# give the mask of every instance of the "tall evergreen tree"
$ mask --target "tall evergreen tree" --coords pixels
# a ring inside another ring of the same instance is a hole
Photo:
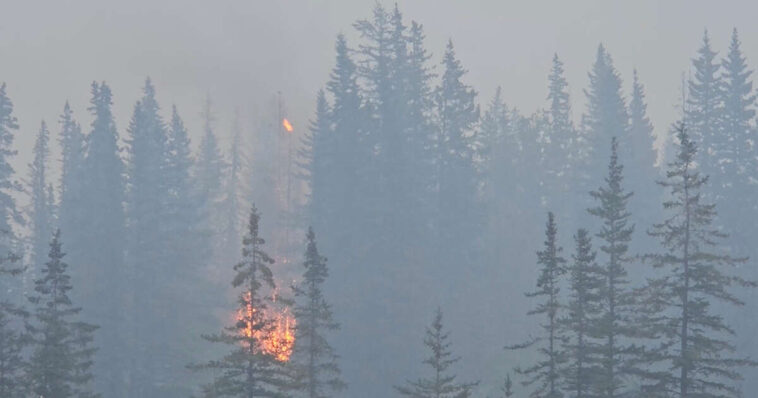
[[[584,398],[598,396],[593,389],[600,372],[598,357],[600,353],[599,345],[597,341],[594,327],[602,313],[601,295],[604,287],[603,270],[595,263],[596,253],[592,248],[591,239],[588,231],[584,229],[579,229],[574,237],[576,248],[572,258],[572,263],[569,267],[570,277],[570,300],[567,308],[568,314],[563,323],[568,339],[566,346],[568,360],[564,366],[563,375],[566,390],[573,398]]]
[[[613,64],[612,58],[601,43],[598,48],[595,62],[589,75],[590,83],[585,92],[587,99],[587,109],[582,121],[586,142],[584,148],[588,168],[585,174],[592,181],[599,180],[600,176],[597,171],[602,169],[604,162],[603,150],[610,142],[612,137],[618,137],[625,152],[621,155],[622,159],[631,159],[631,154],[627,153],[631,147],[628,137],[628,115],[625,102],[621,90],[621,79]]]
[[[424,343],[431,355],[422,362],[430,366],[432,374],[426,378],[420,378],[415,381],[408,381],[405,386],[399,386],[395,387],[398,393],[403,396],[418,398],[466,398],[471,396],[478,382],[456,382],[456,376],[448,370],[460,359],[454,356],[450,350],[449,334],[443,327],[441,311],[438,307],[431,326],[427,328]]]
[[[328,276],[326,258],[320,255],[316,245],[315,234],[310,227],[306,236],[307,244],[305,255],[303,281],[300,285],[294,287],[296,302],[294,312],[297,321],[294,347],[292,357],[295,364],[298,378],[298,388],[307,398],[325,398],[336,392],[344,389],[347,385],[340,379],[340,371],[335,351],[328,341],[327,336],[328,332],[339,328],[339,324],[333,320],[332,308],[327,302],[322,291],[322,286]]]
[[[43,120],[36,138],[33,150],[34,156],[33,160],[29,167],[30,171],[28,191],[31,197],[29,220],[31,229],[31,242],[30,263],[35,273],[43,264],[49,242],[49,238],[52,234],[54,221],[54,216],[48,191],[49,185],[47,178],[49,151],[49,132]]]
[[[438,235],[437,250],[441,263],[464,263],[462,255],[470,260],[470,255],[475,254],[482,220],[479,212],[481,208],[478,195],[480,178],[475,163],[474,130],[479,118],[479,109],[475,102],[477,92],[461,80],[466,71],[456,57],[452,42],[449,40],[443,60],[444,70],[441,83],[435,94],[439,130],[436,145],[436,180],[438,184],[436,202],[436,231]]]
[[[62,151],[60,186],[58,192],[58,196],[60,200],[59,209],[59,224],[62,230],[66,230],[69,242],[78,242],[82,240],[78,237],[81,233],[77,227],[86,213],[80,205],[82,190],[84,183],[82,175],[85,155],[85,138],[81,131],[81,127],[74,119],[72,109],[67,101],[59,119],[60,129],[59,143]]]
[[[82,304],[91,309],[85,318],[98,320],[102,330],[97,339],[97,345],[101,348],[96,355],[99,365],[96,371],[97,390],[111,397],[131,397],[133,368],[126,357],[131,354],[129,336],[132,306],[126,299],[132,276],[125,268],[124,257],[126,234],[124,206],[125,196],[124,164],[121,158],[117,132],[111,109],[113,96],[107,83],[92,82],[91,110],[94,118],[87,140],[87,149],[81,174],[83,183],[79,204],[83,217],[76,226],[81,233],[76,236],[79,240],[71,242],[70,260],[80,266],[71,276],[82,291],[78,296],[82,298]]]
[[[246,398],[265,397],[283,397],[282,390],[291,387],[283,365],[272,355],[263,349],[261,337],[271,333],[274,324],[265,315],[268,304],[264,297],[264,288],[275,289],[272,271],[269,266],[275,262],[263,249],[264,239],[260,237],[259,228],[260,215],[254,205],[249,216],[246,234],[243,240],[242,260],[234,266],[235,274],[232,283],[233,288],[241,288],[238,297],[238,320],[219,334],[202,336],[208,342],[225,344],[231,347],[229,353],[222,358],[191,367],[200,370],[216,370],[213,381],[203,387],[203,394],[208,397],[242,397]]]
[[[628,340],[636,335],[634,315],[637,309],[629,284],[626,266],[631,259],[628,253],[634,227],[630,222],[631,213],[627,210],[629,199],[634,195],[623,188],[623,167],[620,163],[618,153],[618,142],[614,137],[611,142],[611,153],[607,176],[604,180],[605,184],[589,194],[597,201],[597,206],[589,209],[589,213],[597,217],[602,222],[597,236],[602,242],[600,249],[604,256],[605,265],[601,274],[604,279],[601,301],[602,315],[596,324],[595,335],[601,339],[599,350],[601,356],[599,373],[595,387],[600,396],[609,398],[618,396],[624,385],[624,381],[631,372],[630,364],[639,350]]]
[[[19,264],[20,259],[13,249],[17,246],[17,240],[12,225],[22,219],[16,208],[14,195],[21,191],[21,186],[15,179],[15,172],[9,160],[17,153],[12,148],[14,133],[18,128],[17,120],[13,114],[13,104],[6,92],[6,86],[3,82],[0,86],[0,396],[12,398],[20,398],[25,396],[27,383],[24,377],[25,359],[22,352],[27,342],[19,324],[26,314],[15,297],[19,295],[19,277],[24,269]]]
[[[64,254],[61,243],[59,229],[54,234],[49,246],[49,258],[35,283],[35,294],[28,298],[35,307],[33,323],[28,327],[34,344],[34,349],[30,358],[29,375],[31,389],[36,396],[54,398],[83,397],[95,397],[90,388],[92,378],[91,369],[94,350],[87,342],[98,327],[79,320],[80,307],[75,307],[69,295],[73,287],[67,271],[68,266],[63,260]]]
[[[540,358],[535,365],[526,368],[516,368],[517,372],[527,377],[523,384],[527,386],[536,384],[536,388],[529,397],[537,397],[558,398],[562,396],[561,389],[560,370],[566,359],[564,349],[565,337],[560,326],[559,317],[559,310],[561,306],[559,299],[560,287],[560,277],[566,272],[565,259],[560,256],[562,249],[557,242],[557,229],[553,213],[549,212],[545,234],[544,250],[537,252],[538,259],[537,263],[542,267],[537,283],[537,289],[526,296],[545,299],[526,314],[531,315],[537,315],[547,317],[541,327],[545,333],[529,343],[510,347],[511,348],[524,348],[538,343]]]
[[[719,145],[723,103],[723,79],[720,73],[721,65],[716,58],[717,54],[711,47],[708,30],[704,31],[702,44],[698,51],[697,57],[692,60],[694,72],[688,83],[685,117],[693,139],[700,143],[702,149],[698,160],[705,172],[709,174],[715,174],[720,167],[717,152]]]
[[[223,198],[223,178],[226,165],[220,150],[215,133],[213,129],[214,118],[211,99],[207,96],[202,113],[204,122],[203,127],[203,133],[200,143],[196,166],[195,178],[197,182],[198,195],[203,207],[201,216],[209,229],[210,235],[208,239],[208,252],[213,255],[218,253],[222,227],[221,223],[222,217],[221,207]]]
[[[735,349],[731,342],[734,332],[722,316],[713,309],[717,302],[739,307],[744,304],[735,294],[736,288],[756,286],[737,275],[735,267],[746,260],[727,255],[728,250],[718,244],[727,236],[713,225],[716,215],[715,205],[706,203],[702,194],[709,179],[696,169],[696,146],[680,122],[675,128],[678,145],[678,157],[669,164],[665,179],[659,183],[668,190],[669,198],[663,204],[668,216],[651,230],[651,235],[659,240],[662,252],[645,256],[659,272],[648,280],[646,302],[652,330],[659,344],[646,356],[649,381],[646,387],[648,396],[705,397],[741,397],[736,381],[741,380],[740,367],[755,365],[754,361],[734,355]]]
[[[225,180],[225,190],[223,206],[225,212],[224,233],[224,253],[235,253],[240,251],[239,242],[241,238],[240,230],[241,226],[239,222],[241,210],[240,203],[240,196],[243,194],[242,177],[243,158],[242,135],[241,127],[239,123],[239,113],[235,111],[235,115],[232,128],[232,138],[229,153],[230,157],[228,171]]]
[[[545,152],[544,151],[546,185],[550,191],[550,196],[559,196],[567,192],[572,185],[572,163],[578,155],[575,147],[582,144],[578,140],[571,117],[571,108],[567,82],[565,78],[563,63],[556,53],[553,58],[553,64],[548,78],[549,84],[548,98],[549,103],[548,116],[550,122]]]

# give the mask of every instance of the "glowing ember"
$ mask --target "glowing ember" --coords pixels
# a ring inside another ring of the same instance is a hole
[[[237,315],[237,321],[243,321],[246,323],[245,328],[240,332],[244,337],[253,338],[259,342],[262,351],[274,357],[281,362],[287,362],[292,354],[295,339],[294,330],[296,322],[294,317],[289,313],[289,309],[285,307],[279,311],[268,307],[262,316],[270,323],[270,330],[253,330],[252,320],[256,310],[250,303],[250,299],[246,299],[248,304],[244,314],[240,309]],[[273,300],[275,306],[276,296],[274,293]]]
[[[287,120],[289,119],[284,118],[282,122],[283,127],[284,127],[287,132],[293,132],[293,128],[292,124]]]

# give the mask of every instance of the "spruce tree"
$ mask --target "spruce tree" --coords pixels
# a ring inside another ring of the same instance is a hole
[[[649,232],[660,241],[661,252],[647,255],[646,259],[658,270],[655,277],[649,279],[646,288],[646,314],[650,320],[649,329],[655,335],[657,344],[646,356],[647,382],[644,389],[649,396],[703,397],[741,397],[737,382],[742,379],[740,371],[742,367],[756,365],[753,361],[735,354],[735,348],[731,341],[735,333],[721,314],[713,308],[719,304],[741,307],[744,303],[736,296],[736,289],[743,287],[754,287],[755,283],[747,281],[738,275],[737,267],[747,259],[731,257],[721,243],[727,236],[713,225],[717,215],[715,205],[706,202],[702,194],[709,179],[698,171],[696,162],[697,148],[683,126],[680,122],[675,128],[678,147],[677,157],[668,166],[666,178],[659,183],[668,190],[668,199],[662,204],[668,216]]]
[[[475,162],[475,145],[474,128],[479,119],[479,108],[475,103],[477,92],[461,80],[466,71],[456,57],[452,41],[448,41],[442,64],[444,68],[441,84],[436,90],[435,94],[438,128],[438,135],[435,148],[436,180],[437,181],[435,226],[438,237],[436,247],[440,264],[459,264],[470,259],[469,255],[473,254],[478,241],[482,221],[480,211],[481,207],[478,194],[480,190],[480,177]],[[466,253],[466,260],[460,257],[462,253]]]
[[[240,197],[243,193],[242,178],[242,171],[244,157],[242,143],[242,134],[241,127],[239,123],[239,115],[236,111],[232,128],[232,138],[229,150],[230,158],[228,170],[225,177],[225,192],[223,202],[223,207],[225,212],[224,231],[224,253],[235,253],[240,251],[239,243],[241,236],[240,230],[241,226],[239,222],[241,210],[240,205]]]
[[[214,370],[214,380],[201,389],[206,397],[235,397],[246,398],[269,397],[284,397],[283,391],[293,386],[282,363],[274,356],[263,349],[261,337],[271,333],[274,325],[265,315],[268,304],[264,296],[264,289],[274,289],[275,285],[270,265],[275,262],[263,249],[264,239],[260,237],[259,228],[260,215],[254,205],[247,224],[246,234],[243,240],[242,260],[234,266],[235,275],[232,281],[232,287],[240,289],[238,300],[238,320],[218,334],[202,336],[208,342],[225,344],[231,349],[224,357],[198,365],[190,365],[197,370]]]
[[[305,255],[303,280],[299,285],[294,287],[295,297],[294,313],[297,321],[294,347],[292,357],[296,369],[298,390],[307,398],[325,398],[344,389],[347,385],[340,379],[340,370],[337,361],[338,357],[333,347],[329,344],[327,336],[329,332],[339,328],[339,324],[333,320],[332,306],[328,304],[323,294],[322,287],[328,276],[328,271],[325,257],[321,256],[317,248],[314,231],[310,227],[306,235],[307,245]]]
[[[596,264],[596,252],[593,250],[589,233],[586,229],[579,229],[574,237],[576,247],[568,270],[570,274],[570,298],[567,308],[568,314],[562,323],[567,339],[567,361],[563,369],[563,377],[565,381],[565,390],[574,398],[584,398],[596,396],[596,392],[592,390],[599,375],[600,368],[598,358],[600,353],[596,332],[594,327],[602,313],[601,295],[604,289],[603,269]]]
[[[443,327],[442,311],[438,308],[436,312],[431,326],[427,328],[424,343],[431,355],[422,362],[431,368],[431,376],[413,381],[407,381],[405,386],[396,386],[395,388],[400,395],[417,398],[467,398],[472,396],[474,388],[478,385],[478,382],[456,382],[457,375],[451,374],[449,368],[461,359],[454,356],[450,350],[449,333]]]
[[[95,350],[91,346],[91,337],[97,326],[78,320],[82,308],[74,306],[69,294],[73,287],[67,270],[68,266],[63,260],[64,255],[59,230],[56,230],[49,245],[48,259],[40,273],[40,277],[35,282],[35,294],[28,298],[35,307],[33,321],[28,328],[33,344],[33,351],[30,358],[29,375],[30,387],[35,396],[50,398],[89,397],[98,396],[90,390],[92,359]]]
[[[0,86],[0,396],[12,398],[25,398],[27,383],[24,373],[25,361],[23,353],[27,341],[20,324],[27,315],[16,298],[19,294],[20,276],[24,269],[19,263],[20,258],[14,251],[17,241],[12,225],[22,219],[16,208],[14,195],[21,191],[21,186],[15,179],[15,172],[9,161],[17,152],[11,148],[14,138],[14,130],[18,129],[17,119],[13,115],[13,104],[6,92],[6,86],[4,82]]]
[[[85,318],[97,319],[102,329],[97,339],[99,348],[96,357],[99,364],[96,373],[97,390],[110,397],[131,397],[134,367],[128,358],[134,353],[129,347],[133,307],[127,302],[128,289],[133,277],[125,267],[124,256],[126,237],[126,225],[124,208],[125,196],[125,176],[118,135],[112,113],[112,94],[108,84],[93,82],[90,110],[94,118],[87,138],[87,149],[82,170],[82,183],[78,214],[83,214],[75,227],[81,232],[73,237],[79,240],[70,242],[70,262],[81,265],[72,271],[72,277],[81,290],[77,295],[84,306],[90,309]],[[114,318],[113,314],[124,314]]]
[[[31,197],[29,220],[31,229],[31,246],[30,261],[32,272],[36,273],[43,263],[46,255],[49,238],[53,232],[53,210],[51,206],[51,200],[48,196],[49,184],[47,178],[49,151],[49,132],[43,120],[36,138],[33,150],[34,155],[33,162],[29,165],[30,171],[28,186],[28,191]]]
[[[624,387],[625,380],[631,372],[629,365],[636,355],[641,353],[629,340],[637,335],[634,314],[638,310],[629,283],[626,265],[632,260],[628,253],[635,226],[630,221],[631,213],[627,210],[629,199],[634,195],[623,188],[623,173],[624,167],[620,164],[618,154],[618,143],[614,136],[611,142],[611,154],[604,185],[589,194],[597,201],[597,206],[588,209],[589,213],[598,218],[601,223],[597,236],[602,242],[600,249],[604,255],[602,275],[604,279],[601,298],[602,314],[596,324],[594,333],[601,340],[599,350],[601,356],[599,373],[595,387],[600,396],[609,398],[617,396]]]
[[[545,184],[549,191],[549,196],[554,197],[567,193],[572,185],[573,163],[579,155],[576,151],[576,147],[582,144],[578,139],[571,117],[571,108],[567,82],[565,78],[563,63],[556,53],[553,58],[553,65],[548,78],[549,84],[548,98],[549,103],[548,114],[549,119],[548,140],[544,154]]]
[[[612,137],[617,137],[625,150],[622,159],[631,159],[631,154],[627,153],[631,147],[628,137],[628,115],[625,102],[621,90],[621,79],[613,64],[612,58],[601,43],[598,47],[595,62],[589,75],[590,83],[585,92],[587,99],[587,110],[582,119],[585,138],[584,151],[582,157],[586,159],[586,169],[584,174],[585,182],[594,181],[600,179],[599,171],[604,163],[603,149],[610,143]]]
[[[214,117],[210,95],[206,99],[202,113],[203,117],[203,133],[200,143],[194,176],[197,182],[198,196],[202,206],[202,215],[203,221],[209,230],[210,236],[207,237],[207,259],[212,259],[218,252],[222,227],[221,223],[222,217],[221,207],[223,198],[223,178],[226,165],[220,150],[215,133],[213,129]]]
[[[544,300],[526,314],[531,315],[545,316],[545,322],[541,324],[543,333],[532,341],[528,343],[509,347],[513,349],[525,348],[536,344],[538,347],[539,359],[536,364],[526,368],[517,368],[516,372],[528,378],[522,383],[526,386],[536,385],[535,390],[531,393],[530,397],[560,398],[562,396],[560,371],[566,359],[565,346],[565,337],[560,326],[560,278],[566,272],[565,259],[560,256],[562,249],[557,242],[557,229],[553,213],[549,211],[545,234],[544,250],[537,252],[538,259],[537,264],[542,267],[536,284],[537,290],[526,294],[529,297],[541,298]]]
[[[68,102],[66,102],[62,113],[59,119],[60,129],[59,144],[62,152],[61,163],[61,176],[58,196],[60,200],[59,207],[59,224],[62,230],[67,230],[68,242],[80,242],[82,238],[78,237],[81,233],[77,227],[87,212],[79,205],[82,198],[84,181],[82,176],[86,148],[84,135],[82,134],[80,125],[74,120],[73,112]]]
[[[694,71],[693,76],[688,80],[687,89],[686,118],[690,133],[694,140],[699,143],[702,149],[699,153],[699,162],[702,166],[703,171],[708,174],[715,174],[720,168],[717,154],[720,138],[720,129],[723,107],[723,79],[720,73],[721,65],[716,58],[717,54],[711,47],[708,30],[704,31],[702,44],[698,51],[697,57],[692,60]]]

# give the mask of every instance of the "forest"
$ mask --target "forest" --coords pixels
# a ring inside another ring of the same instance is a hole
[[[643,74],[623,75],[614,65],[613,50],[598,42],[582,99],[571,98],[562,58],[556,53],[545,76],[543,108],[528,114],[507,103],[520,95],[498,88],[486,99],[467,80],[466,60],[458,57],[453,37],[444,48],[429,50],[423,24],[404,15],[401,7],[377,3],[352,24],[350,35],[336,34],[331,71],[314,97],[309,126],[293,125],[280,94],[253,129],[233,119],[230,145],[221,145],[214,100],[202,97],[202,109],[179,109],[163,102],[148,76],[126,125],[117,125],[112,108],[116,99],[107,81],[92,81],[87,109],[76,109],[63,97],[58,119],[21,127],[14,113],[14,81],[0,84],[0,398],[358,397],[465,398],[738,398],[758,390],[756,269],[758,225],[758,104],[749,63],[736,27],[729,43],[712,43],[708,30],[691,39],[700,45],[682,82],[677,120],[655,129],[649,116]],[[19,153],[13,140],[33,130],[36,137],[31,154]],[[182,114],[201,111],[202,126],[185,125]],[[587,103],[577,121],[571,103]],[[16,159],[33,159],[24,168]]]

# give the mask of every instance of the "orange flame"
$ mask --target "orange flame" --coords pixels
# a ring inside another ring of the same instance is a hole
[[[289,119],[284,118],[282,122],[283,127],[284,127],[287,132],[293,132],[293,128],[292,124],[287,120]]]
[[[295,318],[289,313],[289,309],[286,307],[279,311],[268,307],[262,316],[271,324],[270,330],[253,330],[252,319],[257,310],[250,304],[249,293],[245,301],[248,303],[245,310],[238,309],[237,320],[245,322],[244,328],[241,331],[242,336],[248,338],[252,338],[258,342],[262,351],[267,354],[272,356],[280,362],[287,362],[291,356],[295,340],[294,330],[296,323]],[[274,304],[276,299],[275,293],[273,298]]]

